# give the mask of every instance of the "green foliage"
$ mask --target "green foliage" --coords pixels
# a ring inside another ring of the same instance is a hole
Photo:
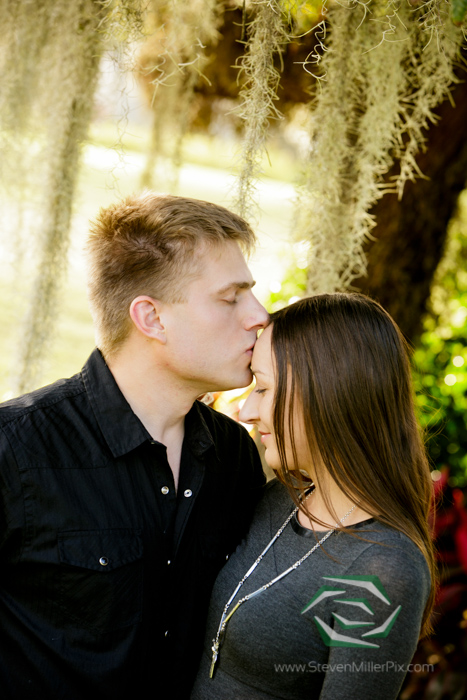
[[[421,421],[429,436],[427,446],[433,464],[438,469],[448,465],[451,471],[451,485],[467,486],[467,456],[465,449],[467,442],[467,341],[466,337],[467,325],[464,321],[460,327],[452,328],[453,333],[451,338],[443,338],[440,328],[433,327],[422,335],[420,346],[415,350],[414,359],[416,367],[414,375]],[[467,294],[465,294],[459,310],[467,312]],[[425,323],[428,328],[432,325],[430,319]]]
[[[428,434],[427,447],[433,463],[439,471],[444,465],[450,468],[450,486],[467,486],[467,271],[467,193],[463,192],[459,202],[459,213],[450,226],[449,241],[445,257],[437,273],[431,296],[431,311],[424,320],[424,331],[414,354],[414,376],[421,421]]]
[[[293,265],[287,271],[280,289],[271,293],[266,301],[266,306],[269,312],[272,313],[300,298],[305,295],[307,283],[307,278],[306,269],[301,269]]]
[[[451,18],[455,24],[460,25],[464,20],[467,13],[467,0],[452,0],[451,13]]]

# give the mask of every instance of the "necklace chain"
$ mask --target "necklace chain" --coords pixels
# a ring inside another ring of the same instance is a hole
[[[303,556],[287,569],[270,581],[259,588],[240,599],[229,613],[229,609],[235,597],[240,589],[256,568],[266,554],[280,536],[288,524],[297,512],[299,508],[298,506],[293,510],[261,553],[250,568],[238,583],[226,604],[223,611],[215,639],[213,639],[212,652],[212,660],[210,670],[210,678],[213,678],[215,668],[219,655],[223,637],[229,620],[240,606],[252,598],[262,593],[297,568],[333,534],[338,525],[343,523],[356,507],[358,503],[355,503],[334,527],[330,530]]]

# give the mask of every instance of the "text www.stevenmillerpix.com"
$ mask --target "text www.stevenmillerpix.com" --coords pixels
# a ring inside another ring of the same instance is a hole
[[[366,662],[360,662],[328,664],[321,664],[311,661],[305,664],[274,664],[274,668],[275,672],[296,673],[302,673],[306,672],[313,673],[326,673],[330,672],[345,673],[354,673],[365,672],[369,673],[392,672],[402,673],[413,672],[425,672],[430,673],[434,671],[434,664],[402,664],[392,661],[388,661],[384,663]]]

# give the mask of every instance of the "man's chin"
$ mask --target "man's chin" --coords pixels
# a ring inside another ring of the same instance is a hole
[[[253,381],[253,376],[250,370],[249,370],[242,375],[244,376],[239,376],[235,383],[229,388],[234,389],[248,388]]]
[[[214,386],[209,389],[209,391],[214,392],[227,391],[239,389],[248,388],[251,384],[253,380],[253,375],[249,370],[240,375],[240,372],[237,376],[233,377],[228,381],[224,380],[219,382]]]

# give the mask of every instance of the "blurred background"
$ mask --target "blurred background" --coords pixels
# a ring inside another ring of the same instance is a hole
[[[258,235],[258,246],[249,263],[257,282],[256,295],[270,311],[313,292],[357,289],[378,299],[393,316],[413,348],[414,379],[420,420],[425,430],[439,508],[433,525],[443,576],[435,619],[436,637],[421,643],[415,660],[435,664],[435,673],[411,672],[400,698],[467,698],[467,512],[463,501],[467,486],[467,86],[465,79],[465,19],[467,0],[349,3],[279,0],[83,0],[78,4],[59,0],[1,0],[0,71],[0,398],[4,400],[79,371],[95,344],[87,303],[83,249],[89,222],[101,207],[131,192],[146,188],[214,201],[235,210],[250,220]],[[247,392],[242,390],[216,395],[215,407],[235,417]]]

